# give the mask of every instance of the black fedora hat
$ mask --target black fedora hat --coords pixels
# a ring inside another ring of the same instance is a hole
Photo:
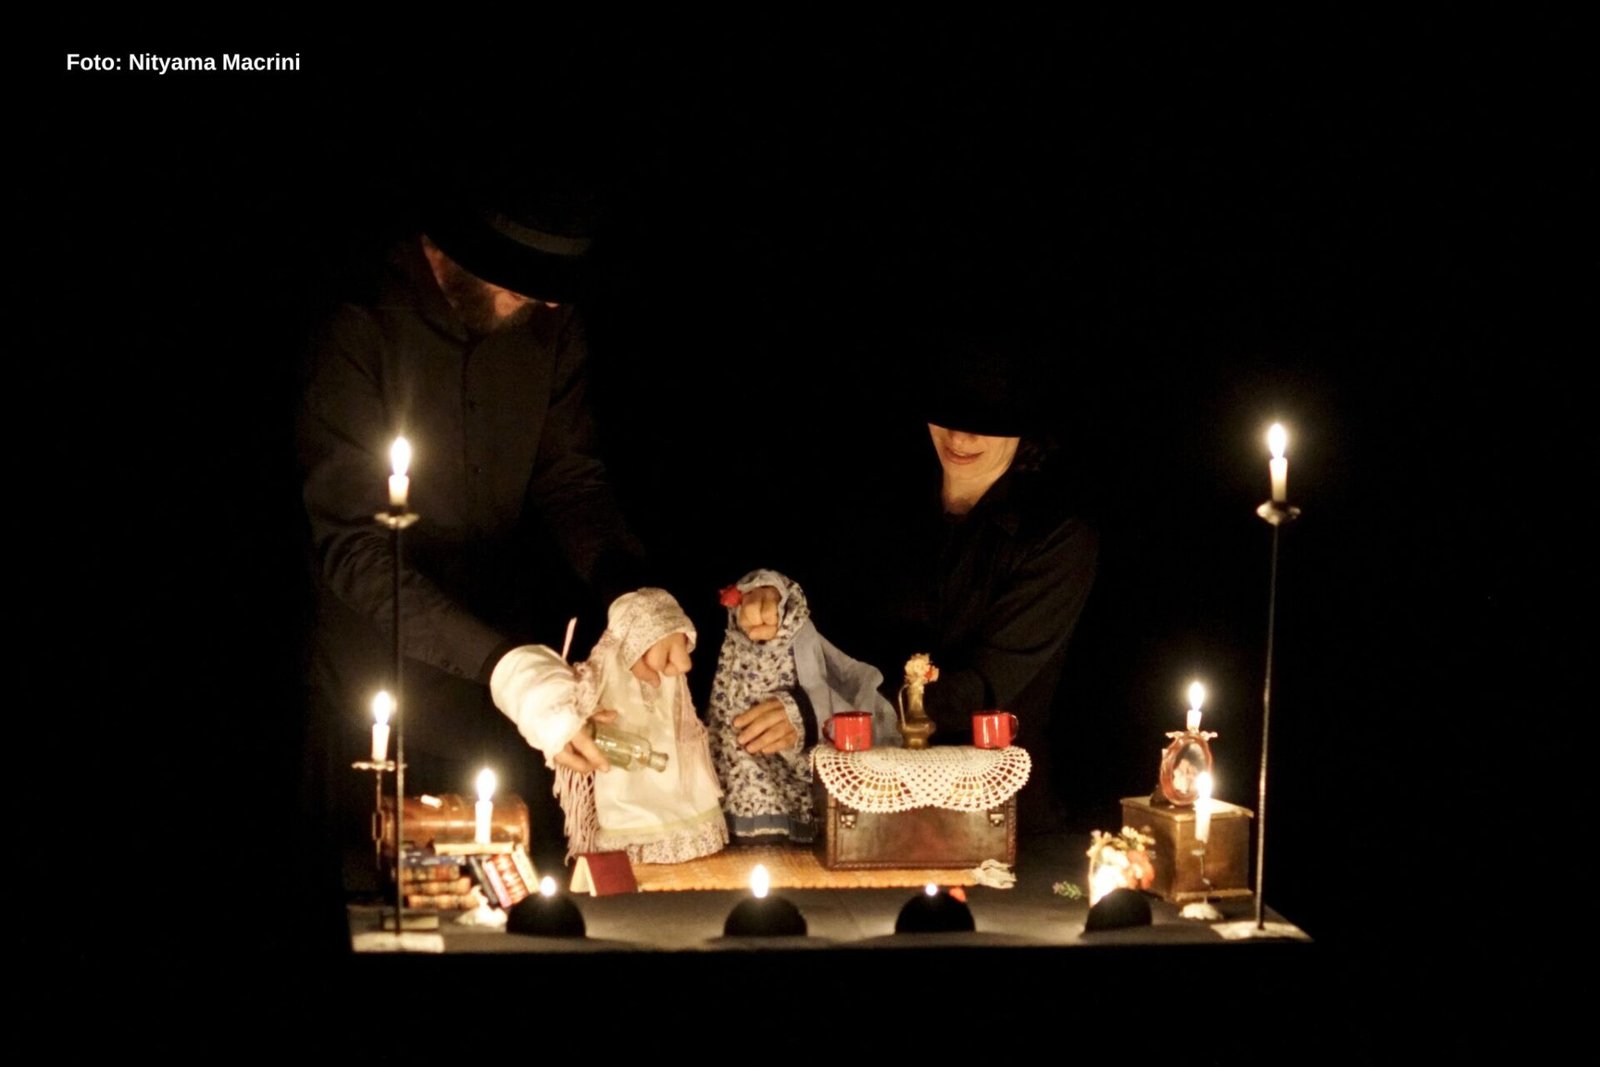
[[[564,141],[553,133],[536,141],[507,140],[500,131],[452,116],[449,121],[435,115],[422,115],[420,132],[425,144],[485,146],[472,151],[419,152],[417,178],[420,228],[444,253],[478,278],[526,296],[563,303],[582,298],[591,286],[591,250],[599,217],[600,187],[597,165],[580,135]]]

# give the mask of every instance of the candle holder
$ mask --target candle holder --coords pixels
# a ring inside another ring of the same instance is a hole
[[[1152,911],[1148,900],[1142,892],[1123,887],[1111,890],[1089,909],[1083,932],[1088,933],[1138,926],[1152,925]]]
[[[570,896],[557,893],[554,880],[547,877],[540,882],[539,891],[528,896],[510,908],[506,914],[506,928],[508,933],[542,937],[586,938],[586,923],[580,910]]]
[[[975,932],[975,922],[971,911],[964,899],[964,893],[959,897],[949,890],[938,887],[930,883],[923,891],[907,901],[897,916],[895,933],[930,933]]]
[[[374,774],[375,792],[374,807],[371,817],[370,829],[374,852],[374,868],[381,888],[384,871],[382,852],[382,816],[383,774],[397,770],[395,761],[386,759],[381,761],[373,760],[354,761],[351,768],[358,771],[369,771]]]
[[[392,728],[395,741],[394,777],[395,783],[395,834],[394,841],[395,929],[398,936],[404,925],[404,900],[403,867],[405,772],[404,740],[405,720],[402,676],[403,648],[401,620],[402,538],[403,531],[416,523],[421,516],[406,509],[403,494],[394,507],[374,514],[375,522],[390,531],[392,565],[393,697]]]
[[[1200,877],[1204,895],[1201,900],[1184,904],[1179,913],[1181,918],[1199,921],[1212,922],[1222,919],[1223,915],[1210,901],[1212,883],[1206,868],[1207,842],[1201,841],[1191,854],[1198,858]]]
[[[1255,923],[1258,931],[1265,931],[1263,882],[1266,833],[1266,802],[1268,783],[1270,717],[1277,589],[1281,533],[1284,527],[1296,521],[1301,515],[1301,508],[1270,500],[1256,508],[1256,514],[1272,526],[1271,555],[1263,701],[1263,718],[1258,789],[1256,870],[1255,875]]]

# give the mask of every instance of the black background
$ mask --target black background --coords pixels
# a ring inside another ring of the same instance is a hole
[[[1591,265],[1575,251],[1574,193],[1595,177],[1576,152],[1578,77],[1562,55],[1568,27],[1440,24],[1422,21],[1178,25],[662,26],[615,38],[525,27],[399,46],[268,31],[187,39],[74,26],[40,56],[17,212],[47,257],[16,264],[21,373],[16,568],[38,630],[36,719],[63,729],[35,753],[96,774],[85,795],[120,790],[119,839],[148,852],[159,828],[198,840],[229,878],[251,869],[241,851],[291,848],[306,615],[292,426],[297,346],[348,268],[396,226],[412,108],[441,100],[525,138],[576,114],[602,132],[624,180],[603,292],[591,309],[603,431],[623,502],[688,599],[737,577],[748,527],[812,520],[731,488],[752,480],[816,502],[830,483],[920,446],[917,428],[882,416],[885,389],[916,361],[907,328],[1003,320],[1058,345],[1061,410],[1076,457],[1101,485],[1102,573],[1076,635],[1057,709],[1070,723],[1068,798],[1082,828],[1115,826],[1116,798],[1148,788],[1162,731],[1178,726],[1188,679],[1206,678],[1224,798],[1254,806],[1270,532],[1252,512],[1268,491],[1264,429],[1276,417],[1291,427],[1290,488],[1306,517],[1284,537],[1274,720],[1268,902],[1330,944],[1364,947],[1415,917],[1403,891],[1425,892],[1437,940],[1505,886],[1498,854],[1526,831],[1514,809],[1521,771],[1545,772],[1555,733],[1545,692],[1575,643],[1533,590],[1568,591],[1580,575],[1557,501],[1588,488],[1581,456],[1561,439],[1579,409],[1581,344],[1565,325]],[[65,52],[206,54],[300,52],[301,72],[252,75],[63,73]],[[279,920],[316,900],[288,864],[267,886]]]

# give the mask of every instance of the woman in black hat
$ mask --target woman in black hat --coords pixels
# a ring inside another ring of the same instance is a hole
[[[1021,719],[1020,743],[1035,757],[1034,787],[1023,792],[1024,808],[1043,810],[1050,751],[1045,728],[1067,645],[1094,579],[1098,540],[1094,528],[1081,517],[1080,498],[1050,432],[1055,394],[1042,371],[1047,364],[1017,356],[1021,346],[991,339],[942,342],[911,381],[911,405],[932,445],[920,470],[873,494],[873,506],[816,531],[846,534],[806,577],[817,624],[845,651],[880,668],[891,700],[902,679],[902,666],[911,653],[928,652],[941,674],[926,690],[925,708],[936,727],[934,743],[971,743],[971,714],[981,710],[1010,710]],[[741,629],[755,640],[775,630],[777,592],[771,590],[747,593],[737,617]],[[794,727],[773,708],[738,723],[754,751],[774,751]]]

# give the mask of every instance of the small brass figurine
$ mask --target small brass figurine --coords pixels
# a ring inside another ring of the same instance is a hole
[[[899,715],[905,746],[909,749],[923,749],[928,747],[929,740],[935,731],[935,725],[926,715],[923,702],[925,685],[938,679],[938,670],[926,653],[916,653],[905,663],[905,681],[898,694]],[[909,693],[909,709],[906,699]]]

